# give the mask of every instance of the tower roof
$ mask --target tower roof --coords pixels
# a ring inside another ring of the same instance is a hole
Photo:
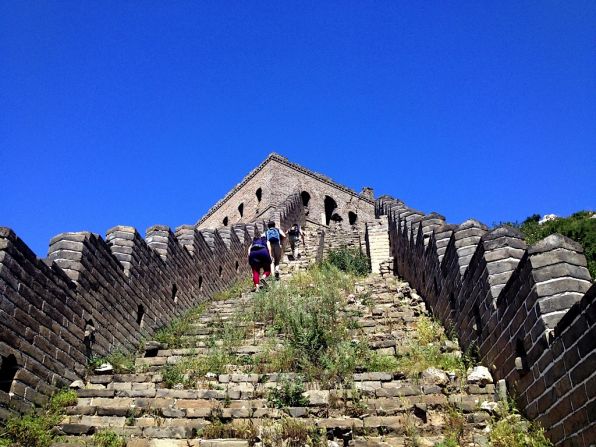
[[[309,176],[319,181],[359,198],[359,199],[374,205],[374,201],[367,197],[359,194],[353,190],[332,180],[332,179],[324,175],[308,169],[296,163],[291,162],[286,158],[279,154],[273,152],[268,155],[266,159],[248,174],[233,188],[221,199],[213,206],[206,213],[196,224],[198,226],[222,206],[252,178],[266,167],[270,162],[276,162],[284,165],[296,171]]]

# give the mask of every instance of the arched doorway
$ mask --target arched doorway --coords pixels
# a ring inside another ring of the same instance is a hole
[[[337,204],[335,200],[331,197],[329,196],[325,196],[324,202],[325,216],[325,224],[328,226],[334,213],[337,208]]]

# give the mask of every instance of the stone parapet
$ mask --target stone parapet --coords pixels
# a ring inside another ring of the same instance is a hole
[[[250,268],[246,260],[246,253],[254,235],[262,232],[268,219],[274,217],[284,229],[295,222],[304,223],[304,209],[300,196],[294,193],[275,207],[275,213],[258,222],[242,223],[227,227],[199,230],[193,225],[182,225],[173,232],[168,226],[158,225],[149,228],[144,238],[133,227],[117,226],[108,230],[105,238],[89,232],[62,233],[52,238],[47,259],[40,260],[12,230],[0,227],[0,366],[5,365],[0,371],[0,418],[5,418],[12,412],[26,412],[31,406],[45,403],[53,392],[83,375],[90,356],[103,356],[117,349],[127,351],[136,349],[142,340],[150,338],[155,331],[240,278],[249,276]]]
[[[391,254],[394,258],[395,273],[408,281],[423,294],[434,315],[446,325],[455,328],[464,349],[476,352],[482,362],[491,369],[497,379],[505,379],[526,415],[542,424],[555,445],[589,446],[595,438],[596,377],[594,372],[596,355],[594,299],[595,291],[581,246],[562,235],[552,235],[529,247],[516,229],[502,227],[489,231],[485,225],[472,219],[460,225],[448,225],[440,215],[422,213],[409,208],[402,202],[383,195],[376,202],[376,214],[388,216]]]

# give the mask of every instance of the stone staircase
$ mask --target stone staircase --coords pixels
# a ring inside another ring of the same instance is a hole
[[[171,349],[159,344],[148,344],[144,355],[136,358],[136,374],[101,374],[89,375],[83,388],[77,390],[79,398],[76,406],[67,408],[67,414],[59,428],[66,437],[53,447],[93,446],[93,433],[108,429],[127,438],[127,447],[241,447],[252,445],[279,445],[266,437],[282,424],[299,431],[305,427],[316,427],[327,446],[431,446],[442,441],[447,433],[459,424],[464,433],[461,445],[486,445],[486,428],[495,399],[495,386],[491,383],[468,383],[443,371],[428,370],[419,378],[409,378],[401,372],[362,371],[345,378],[342,384],[313,380],[304,383],[306,403],[299,406],[276,408],[267,398],[272,390],[297,380],[298,376],[290,371],[279,373],[259,373],[255,360],[284,341],[271,336],[263,323],[242,316],[249,315],[254,294],[246,293],[232,300],[210,302],[202,314],[196,317],[178,344],[183,348]],[[409,348],[405,341],[415,336],[418,319],[427,314],[423,300],[405,283],[394,277],[387,278],[371,275],[356,284],[356,294],[348,296],[345,312],[355,315],[357,323],[353,329],[354,337],[364,338],[371,349],[382,355],[404,354]],[[171,367],[182,362],[203,361],[214,346],[222,346],[229,328],[239,331],[241,342],[231,347],[225,375],[207,372],[198,377],[183,377],[180,383],[166,383]],[[282,267],[282,282],[290,275],[307,268],[310,262],[309,252],[297,261],[284,260]],[[201,436],[217,426],[221,429],[221,439],[207,439]],[[452,350],[454,356],[461,354],[453,343],[445,343],[444,350]],[[304,445],[313,443],[295,441],[286,445]]]

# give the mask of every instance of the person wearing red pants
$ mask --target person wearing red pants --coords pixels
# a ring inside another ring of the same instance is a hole
[[[257,291],[262,287],[268,286],[265,280],[271,273],[271,266],[272,260],[270,254],[266,237],[258,236],[253,239],[248,252],[248,262],[252,269],[254,287],[253,291]],[[260,274],[261,268],[263,271],[263,279],[260,278]]]

